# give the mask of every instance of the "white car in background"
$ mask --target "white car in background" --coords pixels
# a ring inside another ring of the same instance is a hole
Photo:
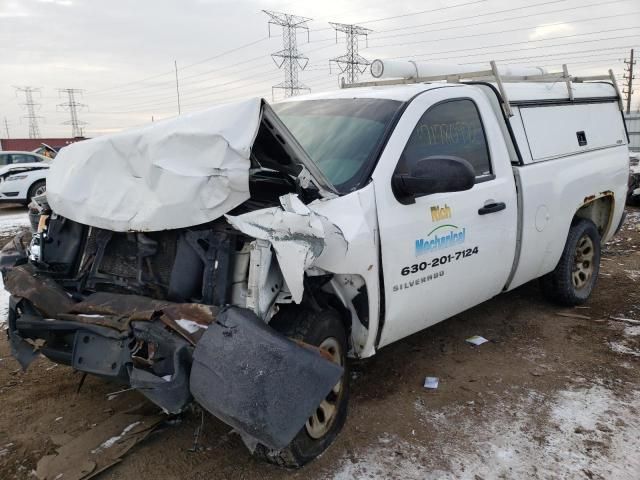
[[[0,202],[20,203],[27,205],[33,197],[41,194],[46,191],[46,179],[51,163],[51,159],[45,156],[32,152],[10,151],[0,151]]]

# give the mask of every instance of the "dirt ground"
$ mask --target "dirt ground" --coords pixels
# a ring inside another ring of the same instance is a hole
[[[194,410],[156,432],[98,478],[105,479],[338,479],[426,479],[461,478],[476,480],[500,478],[640,479],[640,325],[609,319],[613,316],[640,320],[638,281],[640,277],[640,210],[631,210],[625,228],[604,250],[601,273],[593,298],[583,308],[561,309],[545,303],[535,282],[503,295],[440,324],[379,351],[373,359],[353,363],[350,411],[346,426],[334,445],[321,457],[300,471],[286,471],[254,460],[235,433],[215,418]],[[25,374],[11,357],[3,334],[0,344],[0,479],[33,478],[37,460],[45,454],[54,452],[59,439],[78,435],[111,416],[145,400],[135,392],[124,393],[109,401],[107,394],[121,388],[89,376],[78,394],[79,373],[39,358]],[[24,223],[16,209],[0,214],[0,234],[5,236]],[[439,389],[430,392],[422,387],[425,376],[439,377]],[[475,348],[464,341],[473,335],[482,335],[491,341]],[[194,448],[194,434],[203,421],[202,432]],[[0,315],[6,308],[6,295],[0,301]],[[566,317],[557,313],[577,314],[588,318]]]

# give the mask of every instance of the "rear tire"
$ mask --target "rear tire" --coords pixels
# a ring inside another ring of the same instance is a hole
[[[594,223],[585,219],[576,219],[571,225],[563,253],[554,271],[540,278],[540,282],[543,294],[552,301],[563,306],[574,306],[583,304],[588,300],[595,285],[598,276],[601,253],[600,235]]]
[[[327,307],[319,312],[293,305],[284,307],[269,323],[276,330],[292,339],[301,341],[322,348],[331,354],[336,363],[341,363],[344,369],[343,377],[288,446],[279,451],[273,450],[261,444],[257,445],[254,455],[261,459],[285,468],[300,468],[324,452],[333,442],[346,421],[349,392],[349,372],[346,360],[347,346],[347,337],[345,327],[339,314],[333,308]]]
[[[32,201],[34,196],[37,196],[46,192],[46,180],[38,180],[32,184],[28,191],[27,198],[27,206]]]

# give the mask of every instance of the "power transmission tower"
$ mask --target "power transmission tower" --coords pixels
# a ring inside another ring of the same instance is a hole
[[[359,37],[364,36],[366,40],[371,30],[357,25],[329,22],[336,32],[336,43],[338,38],[338,32],[342,32],[346,34],[346,42],[347,50],[346,54],[330,60],[330,67],[332,62],[335,62],[340,69],[341,73],[345,74],[346,82],[350,84],[355,83],[358,79],[359,75],[365,71],[370,62],[358,54],[359,44]]]
[[[17,93],[24,93],[25,97],[25,103],[21,104],[27,108],[27,115],[23,116],[29,121],[29,138],[34,139],[41,137],[38,120],[44,117],[36,115],[36,111],[41,107],[41,104],[35,102],[33,98],[33,93],[40,93],[40,89],[28,86],[23,87],[14,87]]]
[[[83,133],[82,126],[87,124],[78,119],[78,110],[87,106],[79,102],[75,99],[77,94],[82,94],[83,90],[71,88],[65,89],[58,89],[60,96],[65,95],[67,96],[67,102],[59,104],[58,107],[68,111],[70,114],[70,120],[62,124],[67,125],[71,125],[72,129],[72,137],[82,137]]]
[[[631,107],[631,102],[633,90],[633,79],[635,78],[633,72],[635,63],[634,56],[634,49],[631,49],[630,54],[630,58],[628,61],[626,60],[623,62],[627,65],[626,72],[623,78],[626,80],[625,91],[623,88],[623,91],[626,95],[627,104],[626,109],[626,113],[629,114]]]
[[[268,23],[269,29],[269,36],[271,35],[270,26],[275,25],[282,26],[283,35],[283,50],[276,52],[271,55],[275,63],[280,69],[284,69],[285,78],[283,82],[272,87],[272,97],[273,95],[273,89],[283,89],[286,97],[297,96],[301,90],[311,90],[299,82],[298,75],[298,70],[304,70],[309,62],[308,57],[302,55],[298,52],[297,41],[297,30],[302,29],[307,31],[307,35],[309,35],[309,30],[306,23],[312,19],[304,17],[289,14],[263,10],[270,18]]]
[[[4,117],[4,125],[6,133],[6,138],[8,139],[10,138],[9,127],[8,121],[6,117]]]

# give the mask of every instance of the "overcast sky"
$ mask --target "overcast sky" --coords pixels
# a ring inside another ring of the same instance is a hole
[[[299,77],[313,92],[337,88],[339,70],[333,66],[329,72],[329,59],[345,53],[345,39],[331,30],[328,21],[359,24],[372,30],[367,43],[360,41],[360,54],[367,59],[401,57],[444,63],[483,63],[495,58],[500,63],[542,65],[553,70],[567,62],[571,74],[600,74],[611,68],[621,77],[631,46],[640,57],[640,2],[636,0],[421,0],[318,0],[314,1],[242,0],[0,0],[0,137],[5,137],[4,118],[8,121],[11,138],[27,137],[28,129],[22,95],[16,93],[15,86],[41,87],[35,99],[40,105],[40,129],[43,136],[69,136],[68,113],[56,104],[63,103],[58,88],[76,88],[85,90],[79,100],[88,106],[80,110],[79,118],[86,122],[85,135],[95,136],[177,114],[174,59],[177,63],[183,111],[194,111],[221,102],[260,94],[271,101],[271,87],[285,78],[269,56],[282,48],[281,28],[272,26],[269,39],[265,9],[309,17],[309,44],[305,32],[298,35],[299,50],[310,58],[307,68]],[[633,104],[640,107],[640,74]]]

